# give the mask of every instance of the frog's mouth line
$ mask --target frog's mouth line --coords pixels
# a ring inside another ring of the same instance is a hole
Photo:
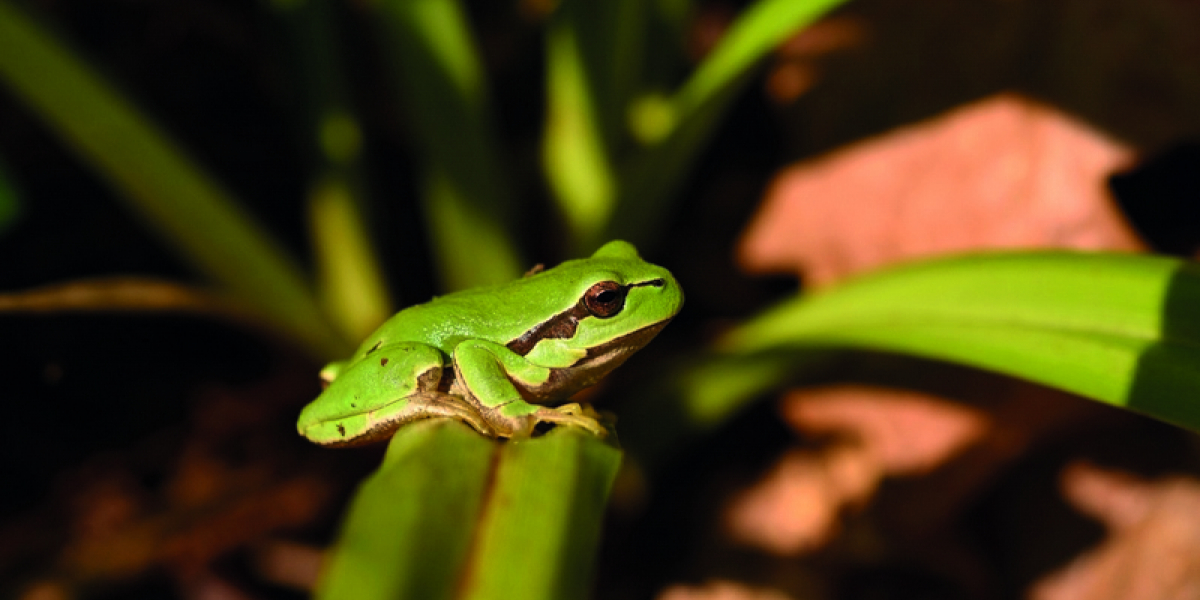
[[[674,318],[672,317],[646,327],[628,333],[588,349],[587,355],[571,366],[578,366],[583,363],[590,362],[601,357],[611,354],[614,348],[620,348],[637,350],[643,347],[657,335]]]

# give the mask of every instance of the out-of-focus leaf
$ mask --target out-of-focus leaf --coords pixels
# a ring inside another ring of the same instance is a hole
[[[297,126],[299,138],[308,149],[310,176],[308,192],[309,218],[316,264],[318,296],[331,319],[346,338],[357,340],[367,336],[393,312],[392,303],[374,245],[367,215],[366,187],[362,177],[362,135],[358,119],[350,104],[341,62],[342,56],[334,25],[336,21],[331,0],[310,0],[303,2],[269,2],[289,34],[292,65],[303,110]]]
[[[547,76],[547,126],[543,141],[543,168],[570,232],[567,238],[577,243],[575,250],[582,253],[592,250],[586,242],[596,239],[611,216],[617,193],[613,157],[625,140],[624,114],[643,64],[643,40],[646,24],[646,7],[641,0],[617,0],[609,2],[571,0],[560,4],[548,24],[546,34]]]
[[[666,103],[650,103],[662,124],[647,126],[647,130],[661,132],[661,139],[648,139],[645,151],[633,155],[620,172],[621,187],[616,210],[604,237],[629,239],[637,243],[656,230],[666,212],[671,196],[736,96],[754,73],[753,66],[772,48],[845,0],[760,0],[743,12],[677,94]]]
[[[49,33],[5,0],[0,2],[0,80],[113,185],[122,192],[130,207],[198,268],[242,301],[255,308],[263,317],[304,342],[319,355],[330,356],[342,353],[348,345],[329,327],[300,269],[269,234],[255,223],[218,184],[122,96]]]
[[[1200,505],[1200,485],[1194,477],[1179,475],[1146,480],[1133,473],[1106,469],[1084,462],[1069,464],[1059,478],[1067,502],[1107,529],[1102,541],[1057,570],[1044,575],[1030,587],[1030,600],[1105,600],[1115,598],[1156,598],[1187,597],[1191,590],[1200,589],[1200,524],[1195,517]]]
[[[319,598],[356,599],[522,598],[531,600],[586,597],[606,500],[620,460],[620,451],[586,432],[560,427],[537,439],[504,443],[486,439],[459,423],[436,418],[408,425],[395,434],[382,467],[363,484],[353,503],[320,588]]]
[[[878,273],[819,294],[789,301],[736,329],[724,339],[723,350],[740,355],[772,350],[823,347],[856,347],[912,354],[970,365],[1020,377],[1136,411],[1195,430],[1200,430],[1200,272],[1196,265],[1168,258],[1132,255],[1037,252],[969,256],[925,262]]]
[[[18,194],[16,190],[12,184],[11,179],[2,163],[0,163],[0,235],[10,228],[19,215],[20,211],[20,204]]]
[[[382,40],[403,85],[402,100],[416,139],[416,148],[424,165],[424,209],[444,287],[450,291],[507,281],[519,277],[524,269],[510,227],[514,203],[496,142],[484,74],[461,7],[456,0],[386,0],[378,4],[383,33]]]
[[[710,432],[731,418],[750,401],[790,381],[819,370],[831,354],[822,348],[738,354],[704,352],[690,359],[664,368],[656,383],[633,392],[630,400],[623,405],[621,415],[623,446],[645,466],[652,469],[662,465],[689,440]]]
[[[1000,94],[959,106],[950,111],[790,166],[775,178],[756,214],[743,232],[738,251],[739,264],[750,272],[797,272],[810,290],[896,263],[955,253],[1024,248],[1132,251],[1145,249],[1101,182],[1132,160],[1131,148],[1054,107],[1011,94]],[[938,171],[914,177],[929,164],[938,164]]]

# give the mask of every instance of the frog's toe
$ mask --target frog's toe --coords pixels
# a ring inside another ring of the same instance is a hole
[[[591,406],[582,406],[576,403],[572,403],[555,408],[544,408],[538,411],[536,415],[539,421],[551,423],[555,425],[565,425],[583,428],[602,438],[608,435],[608,430],[600,423],[599,416]]]

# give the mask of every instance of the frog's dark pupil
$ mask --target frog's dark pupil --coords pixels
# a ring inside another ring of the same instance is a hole
[[[596,297],[596,301],[603,304],[607,304],[613,302],[616,298],[616,292],[611,290],[606,290],[599,293]]]

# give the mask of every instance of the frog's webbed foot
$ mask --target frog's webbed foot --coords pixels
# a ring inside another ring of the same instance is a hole
[[[556,407],[540,407],[532,416],[539,422],[551,423],[557,426],[564,425],[580,427],[589,431],[598,437],[604,438],[609,432],[600,421],[600,415],[589,405],[581,405],[577,403],[571,403]]]

